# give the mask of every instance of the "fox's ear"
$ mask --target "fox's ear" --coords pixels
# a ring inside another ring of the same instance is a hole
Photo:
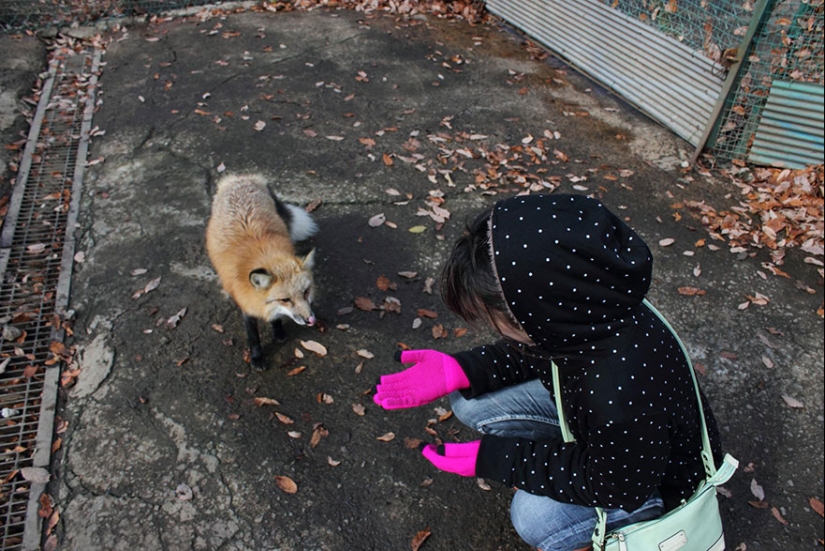
[[[315,249],[312,249],[301,261],[301,267],[305,269],[311,269],[314,265],[314,261]]]
[[[261,268],[252,271],[249,275],[249,279],[254,288],[260,290],[268,288],[272,284],[273,278],[272,274]]]

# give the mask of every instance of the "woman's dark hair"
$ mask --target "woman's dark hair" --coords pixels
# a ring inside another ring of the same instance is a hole
[[[440,287],[441,297],[447,308],[467,322],[474,325],[485,324],[497,327],[498,321],[511,319],[493,268],[489,238],[489,220],[493,210],[486,210],[476,217],[470,225],[466,226],[464,234],[456,242],[441,274]]]

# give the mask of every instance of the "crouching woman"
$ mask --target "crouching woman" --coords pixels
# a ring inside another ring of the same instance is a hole
[[[399,359],[412,367],[380,378],[373,400],[387,410],[420,406],[448,394],[455,414],[462,422],[481,433],[479,441],[424,446],[422,454],[439,469],[461,475],[483,477],[516,488],[511,507],[511,520],[523,540],[542,551],[569,551],[588,548],[597,519],[596,506],[606,510],[608,530],[658,517],[689,497],[706,475],[700,455],[703,445],[696,393],[688,362],[675,335],[644,301],[651,282],[652,256],[644,240],[597,200],[578,195],[538,195],[509,198],[477,217],[454,246],[441,277],[441,295],[448,308],[469,323],[484,323],[505,338],[498,342],[451,355],[432,350],[403,351]],[[551,365],[558,365],[561,406],[575,442],[566,443],[560,432]],[[703,396],[705,417],[715,456],[721,457],[715,420]]]

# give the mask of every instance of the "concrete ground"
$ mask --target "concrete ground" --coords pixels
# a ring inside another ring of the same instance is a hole
[[[529,47],[511,30],[419,16],[409,19],[344,11],[315,10],[308,13],[215,13],[119,30],[110,36],[100,79],[101,92],[84,191],[72,290],[78,381],[59,400],[59,415],[67,428],[55,457],[51,490],[61,517],[56,530],[62,550],[403,550],[428,531],[422,550],[526,550],[508,520],[510,489],[436,471],[410,447],[416,440],[471,440],[475,435],[446,414],[446,400],[415,410],[385,412],[372,405],[371,388],[379,375],[400,368],[391,358],[399,345],[458,352],[492,337],[467,327],[443,308],[432,282],[463,223],[484,207],[528,188],[594,194],[623,216],[651,244],[656,260],[651,300],[668,316],[705,372],[701,380],[722,429],[725,447],[741,464],[720,501],[729,549],[770,551],[822,549],[823,522],[808,501],[823,498],[823,321],[816,311],[823,301],[822,279],[794,250],[783,267],[793,278],[759,276],[766,255],[735,255],[694,245],[708,234],[691,214],[673,204],[698,199],[720,207],[736,205],[738,191],[723,177],[687,175],[680,167],[693,148],[566,66]],[[303,206],[315,202],[318,328],[287,327],[288,341],[280,346],[267,343],[268,371],[256,372],[244,361],[245,338],[239,313],[222,294],[205,252],[203,236],[216,180],[224,172],[262,172],[283,199]],[[756,291],[771,299],[765,306],[737,307]],[[15,76],[18,86],[30,86],[41,66]],[[687,298],[676,291],[681,286],[701,287],[707,294]],[[324,356],[308,350],[301,342],[316,341],[326,348]],[[754,484],[764,489],[766,507],[757,507]],[[11,51],[36,39],[23,37],[7,43]],[[298,486],[291,494],[278,485],[286,476]],[[783,396],[805,405],[791,409]]]

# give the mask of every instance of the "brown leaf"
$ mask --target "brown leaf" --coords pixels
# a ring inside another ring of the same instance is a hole
[[[302,372],[306,369],[306,366],[300,366],[293,369],[287,373],[287,376],[293,376],[298,374]]]
[[[449,335],[448,331],[440,324],[435,324],[432,329],[432,335],[434,339],[445,338]]]
[[[253,403],[257,406],[261,407],[267,405],[279,406],[281,404],[276,400],[271,398],[261,397],[257,397],[253,399]]]
[[[408,449],[416,449],[422,443],[422,439],[415,438],[405,437],[404,442],[404,447]]]
[[[376,281],[376,285],[380,291],[394,290],[398,289],[397,288],[397,284],[390,281],[385,275],[381,275]]]
[[[687,286],[679,287],[677,291],[680,295],[687,296],[702,296],[706,295],[706,291],[695,287]]]
[[[324,428],[321,424],[317,424],[313,431],[310,441],[310,447],[314,450],[320,442],[322,438],[328,436],[329,434],[328,430]]]
[[[392,432],[388,432],[381,436],[377,437],[377,440],[384,442],[388,442],[393,441],[396,435]]]
[[[352,404],[352,408],[355,413],[359,416],[364,416],[365,414],[365,407],[361,404]]]
[[[298,486],[290,477],[286,476],[281,476],[275,475],[275,481],[278,487],[283,491],[288,494],[295,494],[298,490]]]
[[[411,551],[419,551],[419,550],[424,542],[431,534],[430,528],[426,528],[426,529],[418,532],[415,536],[411,542]]]
[[[778,521],[782,524],[784,525],[788,525],[789,523],[781,514],[777,507],[773,506],[771,508],[771,512],[774,517]]]
[[[421,308],[417,310],[417,314],[419,317],[423,317],[433,319],[437,318],[438,316],[437,312],[430,310]]]
[[[327,356],[327,349],[321,344],[317,342],[312,340],[306,341],[299,341],[302,346],[307,350],[312,352],[321,357]]]
[[[286,425],[294,424],[294,420],[287,416],[279,412],[275,412],[275,415],[280,422]]]
[[[391,156],[386,153],[385,152],[382,156],[383,163],[387,166],[392,166],[394,162]]]
[[[323,200],[319,198],[312,201],[304,208],[305,212],[310,213],[314,211],[321,206]]]
[[[809,499],[809,503],[813,510],[821,516],[825,516],[825,508],[823,507],[823,503],[819,500],[812,497]]]
[[[377,309],[377,306],[367,297],[357,297],[354,302],[357,308],[363,311],[371,311]]]

